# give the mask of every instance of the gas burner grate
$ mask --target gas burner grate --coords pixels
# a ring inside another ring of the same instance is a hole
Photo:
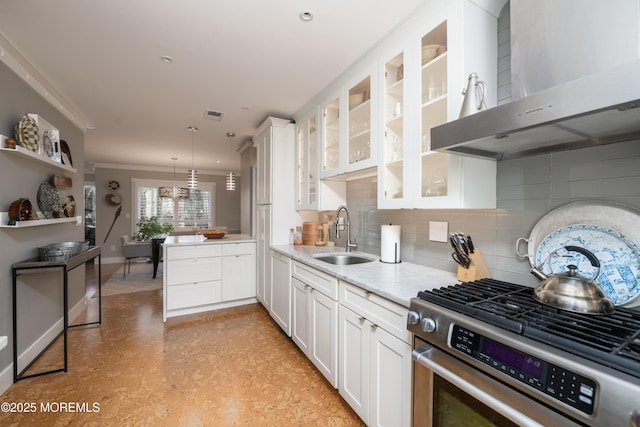
[[[546,306],[533,299],[533,292],[532,288],[491,279],[478,280],[418,293],[418,297],[425,300],[546,344],[565,350],[630,374],[640,378],[640,313],[632,310],[617,307],[614,313],[606,316],[575,313]]]

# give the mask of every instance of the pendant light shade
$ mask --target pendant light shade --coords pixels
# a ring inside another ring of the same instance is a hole
[[[176,186],[176,157],[172,157],[173,163],[174,163],[173,170],[173,183],[172,187],[167,187],[167,186],[159,188],[159,195],[161,198],[182,199],[188,199],[190,195],[189,189],[185,188],[181,188]]]
[[[188,187],[192,189],[196,189],[198,185],[197,172],[194,167],[194,161],[193,163],[194,155],[194,141],[195,135],[198,131],[198,128],[190,125],[187,129],[191,132],[192,148],[192,166],[190,170],[188,170],[188,174],[187,181]]]
[[[228,172],[226,179],[226,190],[233,191],[236,189],[236,180],[235,173],[231,172]]]

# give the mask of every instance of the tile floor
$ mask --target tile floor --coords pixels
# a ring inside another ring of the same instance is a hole
[[[172,318],[164,325],[162,321],[162,290],[109,296],[103,299],[103,325],[69,330],[69,371],[22,380],[10,387],[0,398],[0,402],[25,405],[35,404],[35,413],[0,413],[0,426],[222,426],[233,425],[256,426],[360,426],[364,424],[291,341],[281,332],[261,305],[256,304],[204,314]],[[61,365],[62,357],[61,342],[56,342],[32,369]],[[61,411],[60,407],[69,401],[98,411]],[[91,299],[86,314],[89,318],[97,312],[97,300]],[[103,278],[113,273],[120,266],[103,265]],[[90,280],[87,293],[92,294],[96,279]],[[94,277],[93,269],[88,267],[86,276]]]

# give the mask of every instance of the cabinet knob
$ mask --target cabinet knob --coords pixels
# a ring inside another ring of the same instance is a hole
[[[378,328],[378,325],[374,324],[371,324],[370,327],[371,330],[374,331]]]
[[[365,318],[363,317],[359,317],[359,319],[358,319],[361,324],[365,321]]]
[[[370,297],[371,293],[370,291],[365,291],[365,297],[368,298]]]

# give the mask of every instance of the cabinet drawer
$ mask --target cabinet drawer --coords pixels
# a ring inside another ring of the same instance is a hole
[[[167,286],[179,285],[182,284],[216,280],[220,280],[222,275],[222,257],[210,258],[197,258],[187,259],[169,260],[167,266]]]
[[[221,245],[222,247],[222,256],[233,255],[243,255],[247,254],[249,255],[255,253],[255,243],[226,243]]]
[[[309,285],[334,300],[338,301],[338,279],[325,273],[294,260],[292,270],[292,276]]]
[[[196,283],[185,284],[173,286],[167,288],[167,310],[173,309],[186,308],[215,303],[222,301],[222,282],[218,280],[216,281],[211,281]]]
[[[221,256],[222,253],[221,244],[210,244],[208,245],[205,244],[201,245],[187,246],[167,247],[167,260],[182,259],[188,259],[202,257],[210,257]]]
[[[411,336],[406,327],[406,320],[408,312],[407,308],[347,282],[340,281],[339,292],[339,296],[340,304],[352,310],[410,345],[411,341]]]

